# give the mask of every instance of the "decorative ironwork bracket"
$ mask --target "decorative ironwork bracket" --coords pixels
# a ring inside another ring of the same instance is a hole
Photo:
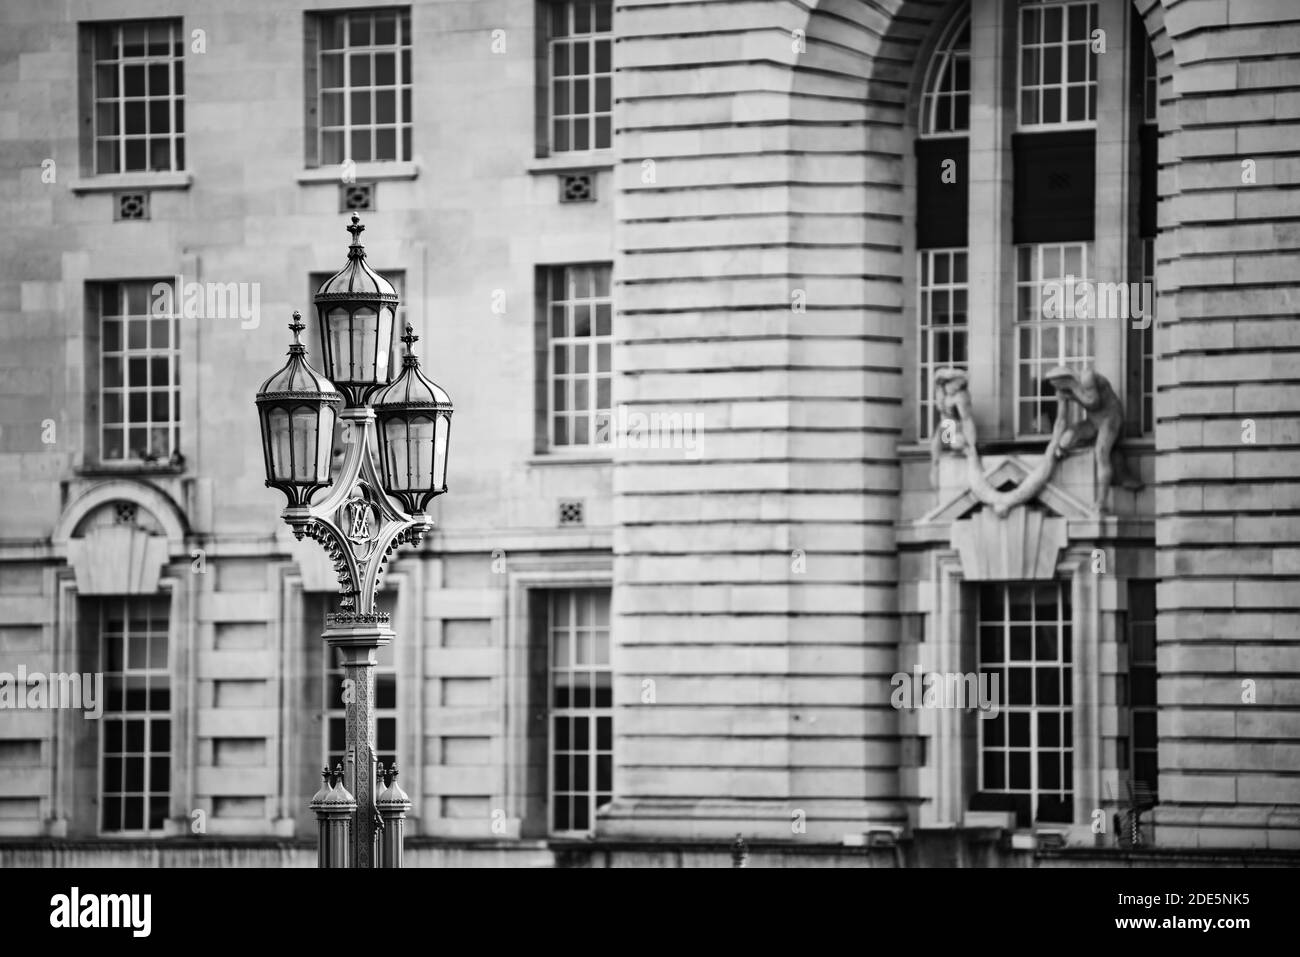
[[[425,515],[415,518],[397,508],[384,492],[371,448],[375,433],[375,414],[369,407],[344,409],[338,417],[343,426],[345,453],[340,471],[325,497],[307,507],[287,507],[281,515],[299,540],[306,536],[323,545],[336,570],[341,591],[340,611],[354,622],[372,620],[377,624],[386,624],[386,617],[376,614],[375,599],[390,559],[400,544],[419,545],[432,523]]]

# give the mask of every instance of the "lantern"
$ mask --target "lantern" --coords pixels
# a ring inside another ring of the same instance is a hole
[[[328,379],[312,368],[306,359],[306,349],[299,337],[304,327],[299,313],[295,311],[290,327],[294,334],[286,365],[264,382],[256,397],[261,426],[267,485],[285,492],[291,508],[306,508],[316,490],[333,484],[330,471],[334,423],[342,398]]]
[[[390,367],[395,317],[400,302],[395,290],[389,282],[369,267],[359,237],[364,228],[355,213],[348,229],[352,236],[347,265],[318,288],[314,297],[322,346],[324,373],[345,396],[349,407],[362,407],[372,390],[389,383],[393,371]]]
[[[376,394],[372,403],[377,422],[381,479],[385,491],[400,501],[410,515],[423,513],[430,499],[447,491],[446,476],[450,418],[453,408],[448,394],[422,374],[412,346],[418,339],[409,323],[402,340],[406,345],[401,372],[396,380]]]

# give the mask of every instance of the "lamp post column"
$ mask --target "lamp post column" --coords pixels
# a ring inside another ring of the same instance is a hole
[[[425,511],[431,499],[446,492],[446,461],[452,403],[448,394],[422,373],[411,345],[418,339],[409,323],[401,340],[407,344],[400,373],[392,379],[390,347],[400,301],[392,284],[369,267],[359,237],[364,228],[353,215],[347,265],[321,286],[314,297],[328,378],[310,367],[300,336],[304,326],[297,311],[290,326],[294,333],[287,363],[261,386],[256,396],[268,486],[283,490],[289,502],[282,515],[298,540],[309,537],[323,546],[336,569],[341,595],[339,612],[327,615],[322,639],[337,652],[344,675],[346,766],[342,772],[357,806],[350,866],[374,867],[377,828],[374,694],[377,651],[395,638],[387,614],[377,612],[375,598],[392,555],[401,544],[417,545],[433,524]],[[334,470],[330,455],[336,421],[343,425],[344,459]]]
[[[356,622],[357,615],[332,614],[327,617],[327,626],[323,636],[328,645],[338,649],[344,678],[343,691],[345,710],[345,780],[355,799],[357,807],[352,836],[353,845],[352,866],[358,868],[373,868],[377,811],[375,807],[375,756],[374,677],[378,648],[390,643],[394,636],[392,630],[381,625]]]

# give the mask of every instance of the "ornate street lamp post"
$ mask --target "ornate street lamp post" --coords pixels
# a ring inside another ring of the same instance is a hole
[[[304,326],[297,311],[290,326],[295,335],[286,365],[263,384],[257,396],[268,487],[284,490],[289,502],[281,515],[299,540],[307,536],[324,546],[336,569],[342,595],[337,612],[326,615],[324,641],[339,654],[344,674],[347,766],[331,788],[323,788],[313,805],[346,806],[344,795],[356,800],[348,854],[321,846],[321,866],[346,859],[352,867],[374,867],[376,849],[374,675],[377,649],[395,638],[387,615],[375,611],[375,596],[391,555],[402,542],[417,545],[432,524],[425,512],[429,500],[446,491],[446,464],[452,405],[448,394],[424,376],[412,348],[417,338],[408,324],[401,374],[391,382],[390,355],[399,300],[392,285],[368,266],[359,237],[364,228],[353,214],[347,265],[322,285],[314,297],[324,356],[324,375],[310,367],[299,336]],[[345,454],[338,476],[330,473],[335,413],[342,424]],[[400,867],[400,855],[386,849],[386,865]],[[373,455],[379,417],[379,465]],[[318,503],[312,499],[320,490],[328,490]]]

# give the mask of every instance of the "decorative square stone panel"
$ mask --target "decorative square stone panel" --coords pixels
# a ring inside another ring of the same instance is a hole
[[[339,186],[340,206],[340,212],[363,211],[373,211],[376,207],[376,183],[344,183]]]
[[[560,203],[589,202],[595,200],[595,175],[593,171],[582,171],[578,172],[563,173],[559,176],[560,186]]]
[[[120,192],[114,193],[114,221],[150,220],[150,210],[149,193],[146,189],[140,191]]]

